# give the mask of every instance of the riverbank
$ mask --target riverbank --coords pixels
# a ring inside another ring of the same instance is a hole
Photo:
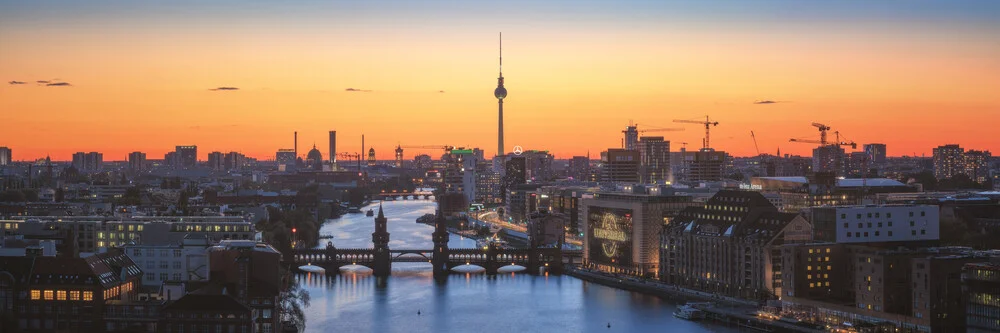
[[[757,317],[756,313],[761,305],[757,302],[712,294],[633,277],[617,276],[571,267],[567,267],[563,273],[578,279],[618,289],[631,291],[660,297],[680,303],[695,301],[700,302],[711,302],[719,306],[697,307],[708,314],[705,318],[725,324],[763,332],[821,333],[826,331]]]

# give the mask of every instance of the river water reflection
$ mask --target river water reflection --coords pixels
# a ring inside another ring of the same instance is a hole
[[[452,274],[444,285],[433,281],[430,264],[414,263],[398,263],[393,265],[393,273],[384,287],[377,286],[375,278],[369,275],[348,273],[339,275],[303,274],[298,277],[312,297],[312,305],[306,309],[307,332],[591,332],[738,332],[733,328],[682,320],[671,316],[677,305],[659,298],[602,286],[566,276],[534,276],[526,274],[503,274],[492,277],[480,274]],[[431,226],[415,223],[416,218],[435,211],[433,201],[394,201],[383,204],[390,234],[390,248],[432,249]],[[371,246],[373,219],[362,214],[352,214],[326,223],[321,229],[321,234],[334,236],[333,243],[339,248],[366,248]],[[475,247],[475,240],[452,235],[449,246],[453,248]]]

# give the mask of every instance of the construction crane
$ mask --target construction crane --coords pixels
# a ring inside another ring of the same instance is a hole
[[[679,123],[704,124],[706,133],[703,142],[704,149],[708,149],[710,146],[710,126],[716,126],[720,123],[716,121],[714,122],[709,120],[709,116],[705,115],[705,121],[695,120],[674,120],[674,122]]]
[[[759,157],[761,155],[759,149],[755,136],[754,132],[752,131],[750,131],[751,136],[755,145],[755,149]]]
[[[678,131],[683,131],[686,129],[684,128],[650,128],[652,129],[648,129],[638,130],[639,133],[654,132]]]
[[[820,138],[821,145],[826,145],[827,143],[827,131],[831,129],[829,126],[815,122],[811,124],[812,126],[817,127],[820,132]]]
[[[362,154],[356,153],[351,153],[343,152],[336,155],[346,158],[356,158],[358,163],[358,171],[361,172]]]
[[[799,139],[793,138],[789,140],[790,142],[807,143],[819,144],[823,146],[829,145],[844,146],[851,146],[853,149],[857,149],[857,144],[852,141],[824,142],[819,140]]]

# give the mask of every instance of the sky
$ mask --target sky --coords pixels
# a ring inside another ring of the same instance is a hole
[[[102,151],[105,160],[124,160],[130,151],[143,151],[152,160],[179,145],[198,145],[201,160],[211,151],[237,151],[261,159],[273,159],[276,149],[293,147],[293,132],[298,130],[302,156],[314,144],[326,156],[328,130],[338,131],[338,152],[360,152],[362,133],[381,159],[392,159],[394,146],[478,146],[489,156],[496,154],[497,120],[498,32],[503,32],[505,88],[504,119],[506,148],[548,150],[561,159],[621,147],[622,131],[631,120],[642,129],[684,127],[683,131],[651,132],[642,135],[665,136],[675,152],[686,142],[689,149],[700,147],[704,133],[703,125],[675,123],[675,119],[703,119],[707,115],[720,123],[711,130],[711,147],[741,157],[774,152],[808,155],[815,145],[789,142],[789,138],[819,139],[813,121],[829,125],[848,141],[887,144],[889,155],[930,155],[932,147],[952,143],[1000,152],[1000,1],[588,1],[250,1],[0,1],[0,146],[11,147],[16,161],[45,157],[66,161],[76,151]],[[407,148],[403,157],[442,153],[435,149]]]

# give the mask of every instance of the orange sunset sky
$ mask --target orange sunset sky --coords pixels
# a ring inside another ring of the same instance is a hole
[[[701,126],[676,124],[672,120],[710,117],[721,123],[712,130],[712,147],[740,156],[756,155],[750,131],[754,131],[761,151],[808,155],[813,145],[788,142],[789,138],[819,139],[812,122],[825,123],[857,143],[887,143],[889,155],[930,155],[932,147],[949,143],[1000,153],[1000,4],[994,1],[822,2],[792,1],[727,2],[723,5],[700,2],[626,1],[481,2],[435,1],[296,2],[174,1],[164,3],[100,1],[32,2],[0,1],[0,145],[12,148],[16,161],[45,157],[66,161],[75,151],[100,151],[106,160],[124,160],[129,151],[143,151],[153,160],[178,145],[197,144],[201,160],[211,151],[238,151],[262,159],[273,159],[276,149],[292,147],[292,132],[298,130],[300,154],[314,143],[326,155],[328,130],[337,130],[339,152],[359,152],[362,133],[381,159],[391,159],[394,145],[453,145],[483,148],[489,157],[496,153],[497,100],[492,95],[497,75],[497,33],[503,31],[506,147],[548,150],[561,159],[621,146],[622,129],[632,120],[642,127],[686,127],[686,131],[652,133],[670,140],[675,151],[683,141],[696,148],[705,134]],[[423,152],[437,156],[440,151],[408,149],[406,159]],[[235,87],[239,90],[211,90],[218,87]]]

